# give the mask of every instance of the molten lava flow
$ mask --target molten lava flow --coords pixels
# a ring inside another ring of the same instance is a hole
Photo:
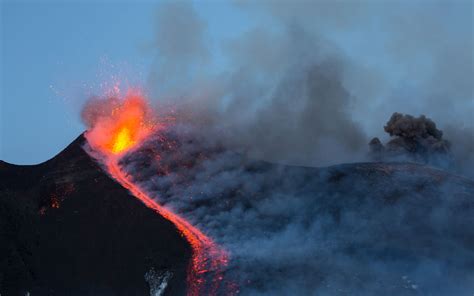
[[[90,146],[101,154],[101,160],[111,176],[147,206],[174,224],[180,233],[185,237],[192,247],[193,253],[187,276],[188,290],[188,295],[214,295],[218,293],[233,294],[226,291],[226,287],[222,287],[223,272],[228,262],[228,254],[211,239],[183,218],[164,207],[151,198],[142,190],[133,181],[120,167],[118,163],[121,154],[130,150],[152,133],[163,127],[151,122],[151,110],[148,106],[144,97],[136,93],[129,93],[123,99],[111,98],[103,100],[96,100],[88,103],[83,111],[82,117],[89,127],[85,135]]]
[[[188,272],[188,295],[217,295],[219,288],[224,289],[226,287],[220,287],[223,279],[223,272],[228,263],[228,254],[222,249],[211,239],[183,218],[164,207],[160,205],[137,186],[130,179],[120,168],[115,159],[111,158],[106,165],[108,171],[113,178],[140,200],[148,207],[154,210],[166,219],[172,222],[181,234],[183,234],[192,247],[193,253]],[[212,276],[211,283],[206,283],[206,275]]]

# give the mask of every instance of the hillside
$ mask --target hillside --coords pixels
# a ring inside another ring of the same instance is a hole
[[[57,156],[39,165],[21,166],[0,162],[0,255],[0,294],[5,295],[25,295],[26,290],[35,295],[149,295],[150,289],[144,275],[153,268],[157,278],[163,271],[171,271],[173,275],[166,290],[172,295],[184,295],[187,262],[190,257],[190,248],[171,223],[150,210],[109,177],[82,149],[84,139],[81,135]]]

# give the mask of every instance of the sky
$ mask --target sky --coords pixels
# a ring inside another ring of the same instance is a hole
[[[99,94],[116,80],[132,85],[142,86],[145,82],[154,54],[152,47],[155,17],[159,3],[140,1],[116,2],[108,1],[8,1],[1,1],[1,37],[0,124],[0,159],[17,164],[34,164],[42,162],[54,156],[79,135],[84,129],[80,119],[80,110],[84,102],[90,95]],[[235,32],[240,31],[245,24],[238,12],[225,3],[210,2],[197,6],[199,12],[207,21],[213,35],[227,34],[218,23],[225,22]]]
[[[255,27],[264,36],[271,36],[268,32],[277,31],[282,24],[294,23],[334,45],[344,59],[350,60],[344,74],[344,85],[357,100],[350,113],[368,134],[379,129],[393,111],[410,112],[416,115],[425,112],[443,125],[458,122],[472,128],[472,114],[474,107],[472,88],[473,59],[472,54],[473,7],[470,1],[262,1],[254,5],[246,1],[194,1],[191,6],[203,28],[195,32],[204,34],[196,41],[205,43],[206,53],[212,55],[212,70],[238,69],[242,64],[251,64],[252,55],[242,54]],[[160,22],[169,12],[159,1],[25,1],[1,0],[0,54],[0,159],[17,164],[36,164],[53,157],[84,130],[80,117],[81,107],[90,96],[104,93],[116,80],[125,85],[149,87],[150,73],[157,70],[157,47],[166,48],[167,40],[156,40],[161,25],[173,33],[174,20]],[[278,40],[273,44],[265,44],[265,52],[255,60],[256,65],[286,44]],[[183,61],[183,55],[167,57],[172,65]],[[165,66],[161,73],[179,76],[181,72],[169,72]],[[172,36],[169,42],[179,45],[179,36]],[[154,87],[161,88],[161,81],[154,81]],[[177,35],[187,36],[177,28]],[[194,46],[185,40],[183,44]],[[370,115],[372,120],[365,120]]]
[[[82,97],[92,89],[99,90],[101,82],[105,82],[106,77],[101,77],[111,64],[126,62],[133,66],[128,69],[134,74],[140,73],[146,63],[146,56],[141,53],[140,44],[145,45],[147,36],[152,28],[150,24],[151,12],[150,6],[144,5],[74,3],[68,4],[53,2],[8,2],[2,2],[2,50],[1,69],[2,73],[1,98],[2,105],[1,114],[1,159],[18,164],[33,164],[42,162],[54,156],[79,135],[84,129],[80,121],[79,114]]]

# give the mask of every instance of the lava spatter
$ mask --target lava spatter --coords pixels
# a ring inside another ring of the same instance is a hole
[[[83,119],[88,126],[85,136],[91,148],[100,154],[99,160],[114,179],[148,207],[166,219],[173,223],[180,233],[184,236],[191,246],[192,250],[192,256],[187,275],[188,296],[202,295],[233,294],[223,283],[223,274],[228,264],[229,256],[227,252],[202,232],[191,224],[187,220],[163,206],[153,199],[135,183],[131,177],[120,167],[119,162],[120,156],[134,147],[153,133],[166,127],[153,118],[153,113],[144,96],[137,91],[129,92],[122,98],[113,97],[104,99],[95,99],[87,103],[82,114]]]

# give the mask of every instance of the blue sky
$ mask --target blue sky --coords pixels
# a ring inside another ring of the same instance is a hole
[[[82,132],[84,128],[79,117],[81,105],[87,96],[101,92],[101,84],[111,82],[111,76],[115,76],[132,84],[144,84],[154,53],[150,48],[152,44],[157,3],[134,1],[117,3],[110,1],[72,1],[68,2],[47,1],[35,2],[3,1],[1,5],[1,68],[0,159],[19,164],[29,164],[42,162],[52,157],[62,149]],[[209,26],[212,37],[228,33],[242,30],[245,25],[241,15],[225,3],[211,2],[195,6],[201,17],[205,18]],[[227,27],[223,29],[223,22]]]
[[[245,48],[245,33],[259,27],[264,30],[278,30],[279,25],[296,23],[307,31],[321,38],[322,43],[334,44],[337,51],[348,60],[344,83],[356,100],[350,111],[353,118],[371,135],[377,132],[393,111],[410,113],[416,115],[427,113],[443,126],[452,123],[473,128],[474,97],[472,84],[473,74],[473,4],[470,0],[396,1],[260,1],[255,5],[243,0],[229,1],[210,1],[195,1],[193,6],[199,19],[204,23],[204,41],[211,55],[210,71],[235,70],[243,63],[260,62],[260,58],[251,54],[242,59],[228,61],[229,45]],[[80,1],[24,1],[0,0],[0,159],[19,164],[30,164],[42,162],[54,156],[84,130],[80,117],[81,106],[89,96],[102,93],[115,80],[146,87],[152,70],[156,70],[157,50],[156,32],[157,12],[161,8],[160,1]],[[264,52],[270,54],[285,46],[279,39],[273,44],[264,44]],[[172,65],[179,64],[181,57],[175,56],[168,62]],[[182,82],[178,71],[178,84]],[[233,38],[235,43],[225,43]],[[227,53],[222,50],[227,45]],[[281,57],[288,60],[293,57]]]

